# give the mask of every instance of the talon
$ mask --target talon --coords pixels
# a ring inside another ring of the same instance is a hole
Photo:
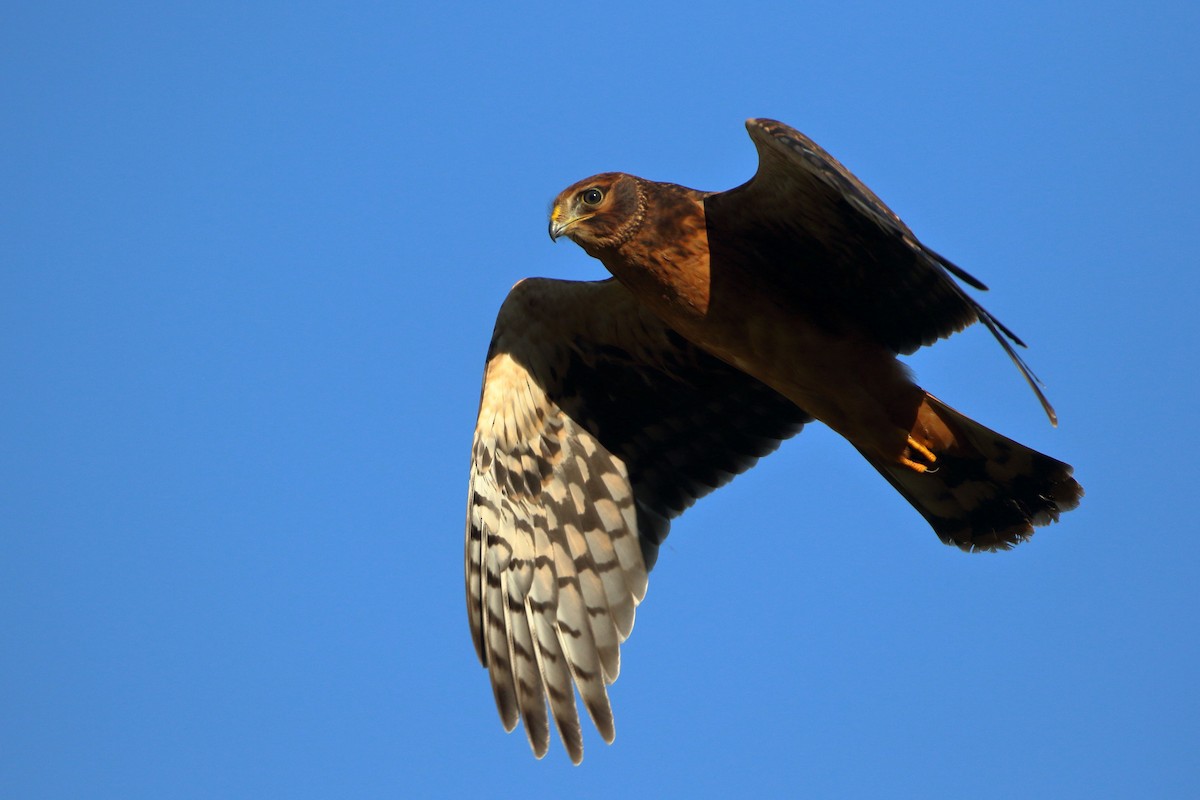
[[[931,451],[912,437],[910,435],[907,440],[908,447],[915,451],[926,459],[931,465],[937,461],[937,456]]]
[[[937,456],[925,446],[910,436],[907,439],[907,446],[909,451],[924,459],[927,463],[921,463],[906,456],[901,456],[899,462],[904,466],[909,468],[918,473],[924,473],[934,471],[933,466],[937,461]]]

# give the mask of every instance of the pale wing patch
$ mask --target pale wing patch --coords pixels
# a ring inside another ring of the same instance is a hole
[[[467,578],[473,631],[495,622],[490,587],[501,586],[506,599],[500,623],[506,633],[487,631],[480,656],[490,671],[498,709],[508,730],[521,718],[535,754],[542,757],[548,749],[547,701],[569,756],[577,763],[582,759],[582,736],[575,706],[575,687],[605,741],[613,740],[612,712],[605,687],[619,672],[619,645],[631,630],[636,606],[646,583],[645,568],[636,541],[635,516],[621,513],[620,503],[632,508],[632,492],[623,466],[550,400],[522,366],[507,354],[496,355],[489,364],[474,449],[467,543]],[[599,487],[606,493],[597,498],[604,510],[594,507],[588,493]]]
[[[581,761],[583,745],[575,692],[605,741],[614,740],[613,716],[606,688],[620,673],[620,645],[633,629],[636,608],[648,588],[648,567],[667,532],[670,519],[799,430],[807,416],[770,389],[691,347],[641,308],[619,284],[529,280],[516,286],[501,309],[488,359],[472,451],[465,556],[468,615],[479,658],[488,670],[498,711],[507,731],[523,720],[532,749],[539,758],[548,751],[551,715],[572,761]]]

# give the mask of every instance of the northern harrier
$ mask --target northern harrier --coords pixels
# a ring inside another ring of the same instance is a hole
[[[605,265],[615,278],[594,283],[536,279],[519,282],[502,305],[489,351],[473,448],[465,550],[466,596],[474,644],[489,673],[502,722],[511,731],[520,717],[538,758],[549,748],[549,708],[572,761],[582,760],[582,739],[575,688],[604,740],[613,740],[613,719],[605,686],[618,677],[620,643],[628,636],[652,566],[672,518],[770,452],[814,417],[844,436],[925,518],[943,541],[968,550],[1007,549],[1077,505],[1082,493],[1070,466],[1003,437],[953,410],[915,385],[897,357],[981,321],[1009,353],[1054,422],[1054,412],[1011,343],[1022,342],[962,290],[955,278],[980,291],[983,284],[923,244],[879,198],[817,144],[784,124],[762,119],[746,123],[760,158],[752,180],[727,192],[708,193],[611,172],[576,183],[556,197],[550,219],[550,237],[568,236]]]

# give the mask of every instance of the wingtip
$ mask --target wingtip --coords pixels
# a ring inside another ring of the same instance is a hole
[[[544,738],[536,738],[530,733],[528,723],[526,726],[527,738],[531,747],[532,752],[536,759],[541,760],[547,755],[549,748],[549,737],[548,732]]]
[[[775,120],[764,117],[752,117],[745,120],[745,126],[749,134],[753,137],[758,132],[770,134],[772,128],[777,128],[781,123]]]

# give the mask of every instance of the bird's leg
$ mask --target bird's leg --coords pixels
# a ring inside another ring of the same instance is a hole
[[[907,439],[908,452],[899,459],[901,464],[919,473],[932,471],[937,460],[937,456],[930,450],[910,435]],[[924,459],[927,463],[921,463],[908,457],[908,453],[912,453]]]

